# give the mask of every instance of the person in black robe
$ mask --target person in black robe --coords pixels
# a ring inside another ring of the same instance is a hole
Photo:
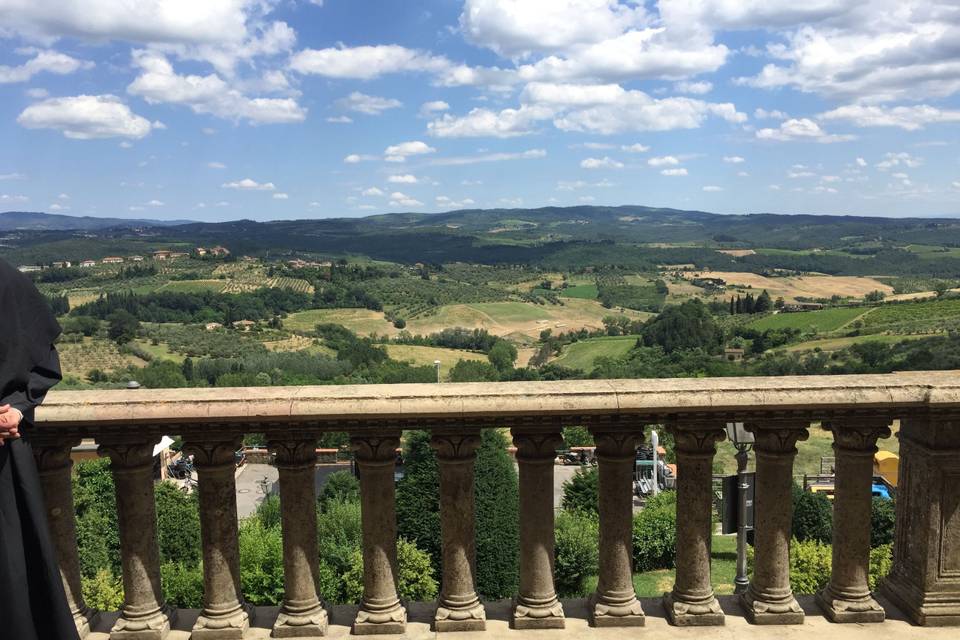
[[[32,449],[29,443],[34,410],[43,400],[45,393],[61,380],[60,363],[53,343],[60,333],[60,328],[47,303],[28,278],[0,259],[0,596],[0,637],[15,640],[78,640],[78,634],[68,606],[55,552],[49,532],[43,493]]]

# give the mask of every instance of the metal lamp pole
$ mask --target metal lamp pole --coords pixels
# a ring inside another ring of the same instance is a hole
[[[441,361],[439,360],[435,360],[434,363],[436,369],[437,379],[437,383],[440,384],[441,382]]]
[[[728,423],[726,428],[728,436],[737,450],[736,454],[738,483],[738,516],[737,539],[737,572],[735,580],[735,594],[745,593],[749,584],[747,573],[747,555],[746,550],[748,525],[747,520],[747,492],[749,488],[749,483],[747,479],[747,469],[749,454],[754,442],[754,435],[745,429],[743,423]]]

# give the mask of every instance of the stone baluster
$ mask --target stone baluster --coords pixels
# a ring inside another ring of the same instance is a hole
[[[434,622],[435,631],[481,631],[486,628],[485,611],[476,592],[475,581],[475,481],[474,472],[476,451],[480,443],[479,433],[448,434],[436,433],[431,437],[431,445],[436,451],[440,478],[439,499],[441,520],[442,560],[441,590]]]
[[[713,497],[712,480],[712,466],[717,443],[726,437],[722,424],[691,424],[681,423],[670,427],[676,443],[675,449],[678,463],[677,500],[676,578],[673,590],[664,596],[664,605],[669,621],[678,626],[724,625],[724,615],[714,594],[711,581],[711,558]]]
[[[516,457],[519,469],[520,559],[519,593],[513,610],[512,623],[515,629],[565,628],[564,609],[558,599],[554,584],[555,530],[553,501],[554,481],[554,461],[557,449],[563,441],[559,431],[541,432],[529,432],[515,428],[512,435],[517,451]]]
[[[896,526],[893,569],[881,587],[881,592],[892,600],[916,624],[931,626],[960,626],[960,412],[954,410],[941,412],[913,410],[902,419],[898,437],[900,441],[900,457],[896,504]]]
[[[642,437],[642,431],[604,431],[591,428],[596,443],[599,468],[599,574],[597,589],[590,599],[589,614],[591,623],[596,627],[641,626],[645,625],[645,616],[635,593],[632,580],[632,548],[633,480],[637,443]]]
[[[275,638],[316,637],[326,635],[328,619],[327,613],[317,593],[318,565],[316,515],[316,439],[289,439],[272,440],[269,445],[276,454],[276,463],[279,473],[279,480],[283,541],[285,598],[272,632]]]
[[[202,610],[193,628],[192,640],[240,640],[249,627],[252,610],[243,600],[240,587],[238,527],[235,473],[235,452],[240,446],[241,438],[239,434],[209,434],[200,439],[186,441],[184,448],[185,453],[193,456],[197,473],[203,557],[204,601]]]
[[[792,505],[793,463],[797,453],[796,442],[808,439],[808,421],[796,421],[768,425],[746,422],[745,428],[755,434],[756,470],[755,499],[755,556],[753,578],[746,592],[740,596],[747,619],[754,624],[802,624],[805,615],[793,595],[790,584],[789,561],[793,509]]]
[[[377,634],[402,634],[406,628],[406,612],[398,597],[396,504],[395,499],[395,477],[396,449],[399,443],[399,432],[374,435],[352,435],[351,442],[360,474],[364,578],[364,590],[359,612],[353,626],[353,633],[358,635]]]
[[[841,418],[823,426],[834,434],[835,468],[835,489],[833,509],[832,572],[829,584],[817,594],[817,602],[828,618],[834,622],[853,623],[884,622],[885,611],[871,595],[868,581],[871,544],[871,528],[873,456],[877,451],[876,443],[878,438],[890,436],[887,417],[874,420],[860,419],[852,423]]]
[[[72,491],[71,471],[73,465],[70,455],[73,447],[80,443],[80,437],[48,442],[43,436],[31,438],[44,495],[51,538],[58,557],[60,572],[68,604],[80,638],[85,638],[89,633],[95,614],[85,605],[81,590],[81,578],[74,516],[75,512]]]
[[[104,440],[99,447],[99,453],[110,457],[115,486],[124,593],[124,602],[118,619],[110,633],[111,640],[162,640],[170,631],[171,613],[165,605],[161,590],[156,508],[153,475],[153,446],[159,441],[158,437],[145,436],[139,440]]]

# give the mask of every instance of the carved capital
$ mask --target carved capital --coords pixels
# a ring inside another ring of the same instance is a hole
[[[754,447],[757,452],[770,455],[795,455],[797,451],[796,446],[797,442],[807,440],[809,436],[809,422],[792,422],[765,424],[750,422],[745,422],[745,428],[755,436],[755,443]]]
[[[33,442],[33,451],[38,470],[41,474],[59,471],[72,466],[71,454],[73,447],[79,445],[81,441],[79,438],[56,441],[55,442],[38,444]]]
[[[472,459],[475,455],[481,441],[479,433],[465,433],[461,434],[434,434],[431,438],[431,446],[436,452],[439,461],[464,461]]]
[[[368,434],[351,435],[351,447],[358,462],[367,464],[392,463],[396,460],[396,450],[399,445],[399,434],[394,432],[389,434],[367,435]]]
[[[610,459],[631,459],[635,457],[637,444],[643,437],[642,431],[591,431],[594,438],[598,457]]]
[[[823,428],[831,432],[834,437],[834,450],[862,453],[871,455],[877,452],[877,439],[891,436],[891,431],[887,420],[883,418],[870,421],[864,420],[849,422],[842,420],[834,420],[823,423]]]
[[[101,456],[108,456],[115,470],[131,469],[149,466],[153,465],[153,448],[160,438],[150,438],[148,439],[134,442],[128,441],[108,441],[99,445],[98,452]]]
[[[517,459],[530,461],[537,460],[552,461],[556,455],[556,450],[564,443],[560,431],[541,433],[512,429],[512,441],[517,448]]]
[[[716,451],[716,444],[727,438],[723,425],[702,423],[690,424],[681,423],[669,426],[669,432],[673,435],[677,452],[690,455],[700,455],[713,456]]]
[[[235,464],[235,452],[241,447],[242,435],[236,435],[214,440],[188,441],[184,443],[183,451],[194,458],[194,462],[198,468],[205,467],[217,467]]]
[[[268,446],[276,455],[276,463],[278,467],[300,467],[314,465],[316,462],[316,440],[303,440],[279,439],[269,441]]]

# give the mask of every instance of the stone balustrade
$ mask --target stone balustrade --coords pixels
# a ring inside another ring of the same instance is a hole
[[[188,627],[197,640],[250,637],[259,611],[245,603],[240,587],[233,454],[244,432],[265,432],[280,473],[285,599],[272,621],[272,637],[323,637],[331,624],[348,624],[354,634],[398,634],[407,631],[410,606],[398,598],[394,464],[402,429],[429,429],[438,458],[443,560],[440,595],[431,615],[435,632],[480,631],[488,628],[488,610],[499,605],[481,602],[475,589],[474,463],[480,428],[509,427],[515,443],[520,482],[520,589],[508,613],[512,629],[556,629],[580,624],[558,599],[554,588],[553,459],[564,425],[585,425],[595,436],[600,477],[600,563],[597,590],[580,612],[594,627],[639,627],[655,614],[635,596],[631,576],[632,479],[634,452],[646,424],[664,424],[675,437],[678,468],[676,585],[661,600],[666,619],[675,626],[721,626],[736,614],[757,625],[798,625],[806,615],[791,590],[789,576],[792,469],[798,446],[815,426],[833,434],[837,465],[832,579],[815,600],[831,622],[882,623],[887,613],[868,587],[872,452],[898,419],[901,458],[894,568],[880,590],[914,625],[960,625],[960,375],[951,371],[865,376],[570,381],[539,383],[338,386],[51,392],[30,435],[40,469],[63,581],[81,637],[98,621],[82,600],[70,484],[69,449],[82,438],[95,438],[101,454],[110,457],[116,485],[125,601],[109,634],[111,639],[161,640],[183,628],[177,612],[166,605],[161,589],[151,470],[151,449],[163,434],[180,434],[197,465],[203,551],[204,605]],[[357,614],[349,620],[332,620],[317,587],[314,468],[317,436],[326,431],[349,432],[361,480],[364,592]],[[726,422],[743,422],[756,438],[756,538],[753,579],[734,613],[714,596],[710,576],[712,464]]]

